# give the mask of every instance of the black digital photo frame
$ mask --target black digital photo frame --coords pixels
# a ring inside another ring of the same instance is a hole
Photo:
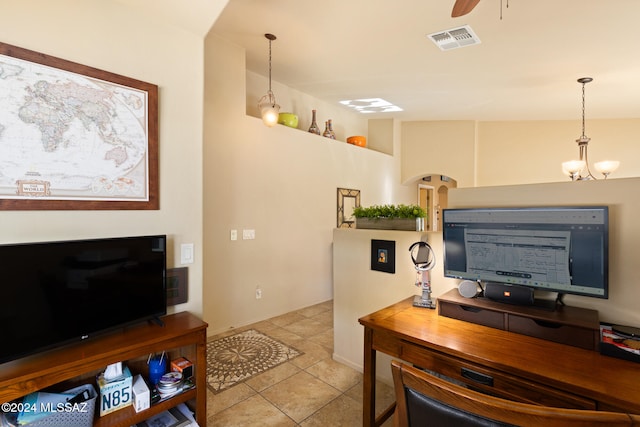
[[[379,271],[388,273],[395,274],[395,241],[371,239],[371,270]]]

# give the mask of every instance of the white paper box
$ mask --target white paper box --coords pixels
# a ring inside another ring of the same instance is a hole
[[[138,412],[142,411],[150,407],[150,391],[147,385],[141,376],[142,375],[138,375],[134,378],[132,392],[133,390],[134,403],[133,403],[135,411]]]

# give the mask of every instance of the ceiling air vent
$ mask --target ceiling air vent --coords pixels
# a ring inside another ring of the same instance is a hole
[[[430,34],[427,36],[443,51],[474,45],[482,43],[481,42],[469,25],[461,27]]]

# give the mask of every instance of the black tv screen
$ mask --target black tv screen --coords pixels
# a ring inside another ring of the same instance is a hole
[[[576,207],[491,208],[453,209],[443,209],[444,274],[448,277],[479,281],[522,285],[537,289],[565,294],[574,294],[608,299],[608,206]]]
[[[3,334],[0,350],[0,363],[69,343],[86,339],[96,334],[166,314],[166,235],[146,236],[0,245],[0,268],[2,284],[0,318]]]

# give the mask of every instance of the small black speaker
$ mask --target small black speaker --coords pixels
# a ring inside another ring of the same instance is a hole
[[[484,296],[492,300],[507,303],[522,305],[534,305],[534,292],[532,288],[521,286],[490,282],[485,285]]]

